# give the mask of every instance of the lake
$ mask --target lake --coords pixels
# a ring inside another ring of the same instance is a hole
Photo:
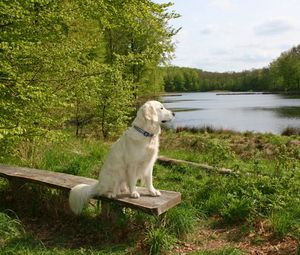
[[[174,128],[179,127],[200,127],[209,126],[218,129],[226,129],[238,131],[269,132],[279,134],[287,127],[291,127],[300,128],[300,97],[275,94],[243,94],[233,93],[227,94],[216,92],[207,92],[205,93],[182,93],[174,95],[167,95],[162,97],[162,101],[166,108],[170,109],[176,113],[176,119],[172,124]]]

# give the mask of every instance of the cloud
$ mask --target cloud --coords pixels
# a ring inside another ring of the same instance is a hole
[[[238,56],[232,57],[231,58],[232,61],[235,61],[247,63],[256,63],[267,62],[270,58],[271,57],[265,54],[253,54],[249,53],[251,54],[243,54]]]
[[[278,35],[295,29],[294,25],[292,25],[290,21],[286,19],[275,19],[267,21],[255,27],[254,30],[256,35]]]
[[[217,29],[213,26],[212,25],[205,27],[201,29],[199,30],[201,31],[199,31],[201,35],[209,35],[215,32],[216,30]]]
[[[233,50],[228,48],[219,48],[211,50],[211,54],[217,56],[222,56],[231,55],[233,52]]]

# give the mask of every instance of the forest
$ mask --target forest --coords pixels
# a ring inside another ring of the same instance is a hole
[[[105,138],[118,133],[126,127],[140,101],[148,95],[156,95],[164,89],[161,71],[158,66],[168,61],[172,56],[174,48],[172,37],[178,31],[168,24],[169,20],[179,17],[175,12],[168,13],[167,9],[171,4],[158,4],[148,0],[127,0],[123,1],[113,0],[102,1],[80,0],[73,1],[31,0],[33,1],[21,0],[15,1],[5,0],[0,2],[0,145],[2,154],[8,153],[10,149],[22,141],[31,142],[45,136],[51,139],[57,137],[61,129],[69,125],[76,125],[76,134],[80,135],[81,129],[87,122],[96,134]]]
[[[288,51],[284,52],[276,59],[270,63],[267,67],[260,69],[256,69],[239,72],[226,72],[222,73],[214,72],[209,72],[194,68],[178,67],[170,67],[162,68],[164,73],[164,87],[167,92],[180,91],[209,91],[216,90],[239,91],[258,91],[281,92],[300,92],[300,44],[296,47],[294,47]]]

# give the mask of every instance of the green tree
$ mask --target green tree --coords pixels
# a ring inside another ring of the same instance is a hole
[[[47,134],[55,133],[65,125],[66,121],[76,123],[76,131],[77,135],[86,123],[100,128],[96,131],[106,137],[122,130],[130,118],[139,96],[154,91],[158,92],[162,87],[162,78],[158,77],[157,66],[169,58],[174,48],[171,38],[177,31],[168,26],[168,21],[178,15],[165,11],[170,4],[156,4],[149,0],[137,1],[124,1],[114,0],[102,1],[80,0],[71,1],[45,0],[3,0],[0,4],[0,142],[1,148],[6,148],[17,143],[22,140],[32,140]]]
[[[0,37],[0,131],[0,142],[3,148],[7,148],[12,141],[17,140],[21,137],[27,139],[42,134],[45,129],[55,124],[49,114],[56,98],[53,94],[54,87],[50,87],[44,82],[35,82],[42,76],[39,74],[45,71],[49,64],[44,47],[50,43],[55,45],[66,36],[67,31],[61,10],[62,4],[58,1],[35,0],[33,1],[2,1],[0,4],[0,24],[1,28]],[[63,103],[59,101],[54,104],[59,105]]]

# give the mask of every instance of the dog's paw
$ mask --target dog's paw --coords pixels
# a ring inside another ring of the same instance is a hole
[[[130,196],[133,198],[139,198],[140,196],[140,195],[137,191],[133,191],[135,192],[132,192]]]
[[[159,190],[153,189],[154,190],[150,190],[151,197],[152,196],[161,196],[161,192]]]
[[[122,194],[128,194],[129,193],[129,189],[125,186],[121,188],[120,187],[119,193]]]
[[[107,197],[110,198],[115,198],[118,196],[114,193],[110,192],[108,194],[107,192]]]

